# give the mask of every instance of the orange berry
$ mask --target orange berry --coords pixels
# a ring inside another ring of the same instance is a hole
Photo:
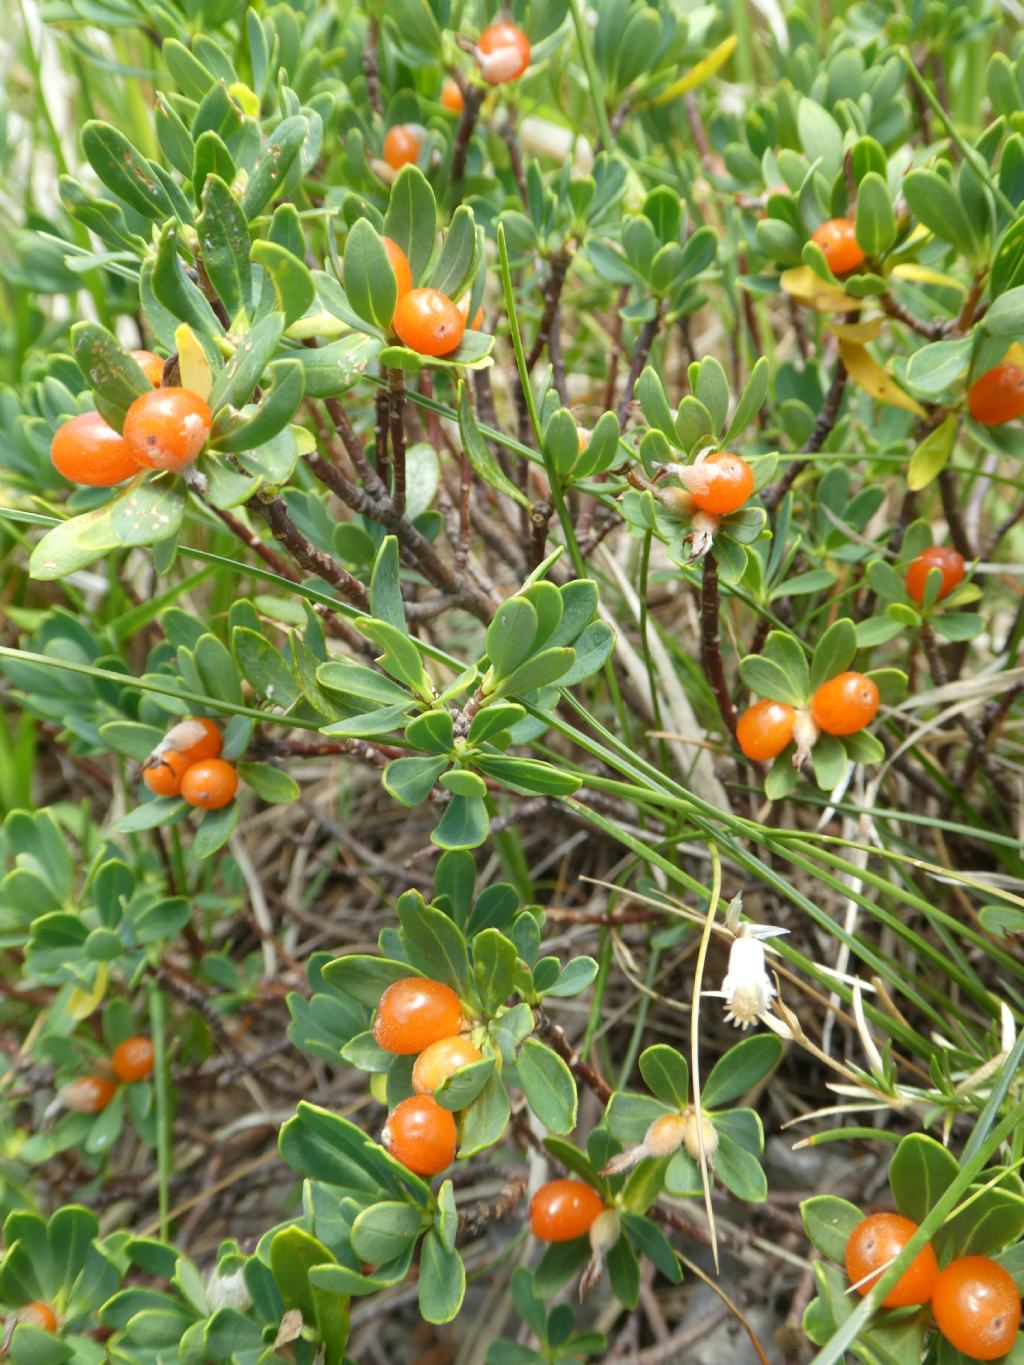
[[[828,266],[835,276],[843,276],[857,269],[866,259],[865,253],[857,242],[854,223],[850,219],[836,218],[823,223],[813,232],[811,240],[821,248]]]
[[[879,700],[878,688],[873,680],[857,672],[848,671],[839,674],[820,686],[814,694],[811,704],[812,716],[819,729],[831,735],[840,736],[855,734],[869,724],[878,710]]]
[[[754,475],[750,466],[739,456],[726,452],[715,452],[700,463],[689,467],[684,472],[684,481],[694,507],[713,516],[723,516],[734,512],[744,505],[754,491]]]
[[[235,796],[238,784],[237,772],[233,764],[220,758],[213,758],[193,764],[189,767],[182,780],[180,794],[189,805],[206,810],[216,810],[227,806]]]
[[[1021,1297],[1014,1280],[1004,1267],[987,1257],[976,1255],[956,1259],[937,1276],[932,1295],[932,1309],[936,1324],[949,1343],[964,1355],[975,1360],[996,1360],[1007,1354],[1014,1344],[1021,1321]]]
[[[146,377],[155,388],[161,386],[164,366],[164,361],[157,355],[147,350],[134,350],[129,353],[142,370]]]
[[[864,1218],[854,1229],[846,1243],[844,1259],[848,1276],[863,1297],[881,1276],[888,1265],[903,1249],[917,1231],[918,1224],[896,1213],[877,1213]],[[938,1265],[932,1245],[928,1243],[917,1255],[883,1300],[883,1308],[925,1304],[931,1297],[938,1273]]]
[[[406,255],[400,246],[389,237],[384,236],[382,240],[389,263],[395,276],[397,288],[397,299],[401,297],[412,289],[413,283],[411,268]]]
[[[468,292],[455,304],[466,326],[473,330],[479,330],[483,322],[484,312],[482,305],[478,307],[471,324],[469,322],[469,310],[471,299]]]
[[[770,700],[762,700],[749,707],[739,718],[737,724],[737,740],[742,751],[747,758],[758,761],[770,761],[782,753],[792,738],[796,714],[795,708],[787,703]]]
[[[967,397],[968,410],[972,418],[982,424],[992,426],[1006,424],[1024,415],[1024,368],[1011,363],[1002,363],[985,372],[970,387]]]
[[[387,1151],[406,1168],[419,1175],[433,1176],[447,1168],[454,1159],[457,1139],[456,1125],[453,1115],[428,1095],[414,1095],[400,1102],[391,1113],[382,1131],[382,1142]]]
[[[151,1040],[144,1036],[134,1036],[123,1041],[116,1047],[111,1059],[112,1066],[117,1079],[123,1083],[132,1083],[144,1080],[152,1073],[154,1064],[154,1049]]]
[[[468,1037],[455,1036],[435,1041],[426,1047],[417,1058],[412,1070],[412,1087],[417,1094],[433,1094],[447,1078],[460,1068],[481,1060],[482,1054]]]
[[[205,717],[190,717],[185,720],[177,723],[168,734],[166,738],[172,742],[176,750],[190,763],[218,757],[222,746],[222,734],[219,725],[214,721]]]
[[[106,1077],[94,1074],[80,1077],[64,1085],[59,1092],[59,1098],[66,1108],[82,1114],[96,1114],[106,1108],[113,1098],[116,1091],[115,1083]]]
[[[531,1199],[529,1213],[531,1230],[538,1240],[546,1242],[564,1242],[573,1240],[586,1234],[596,1219],[604,1211],[604,1204],[598,1193],[590,1186],[581,1181],[573,1179],[557,1179],[547,1183],[538,1189]]]
[[[449,986],[423,977],[412,976],[394,981],[384,992],[379,1003],[373,1027],[374,1037],[379,1046],[389,1052],[400,1055],[420,1053],[434,1042],[456,1036],[463,1026],[462,1008],[458,996]]]
[[[182,780],[191,765],[188,759],[181,753],[171,750],[150,759],[144,768],[142,775],[144,783],[152,794],[159,797],[177,797],[181,791]]]
[[[390,128],[385,135],[383,146],[383,157],[385,162],[396,171],[408,164],[415,163],[419,155],[421,144],[420,135],[409,125],[399,124]]]
[[[212,424],[212,414],[205,400],[190,390],[173,387],[162,387],[148,392],[135,399],[127,411],[124,424],[124,438],[135,461],[145,468],[180,472],[199,455],[209,435]]]
[[[440,99],[442,106],[452,114],[459,115],[463,112],[465,104],[463,93],[457,82],[450,78],[445,80],[441,90]]]
[[[485,58],[481,63],[481,72],[488,83],[494,85],[510,82],[522,75],[529,66],[531,58],[531,47],[525,32],[516,25],[506,22],[497,22],[487,27],[480,35],[477,46]]]
[[[56,430],[51,443],[51,460],[58,472],[69,481],[94,487],[110,487],[138,474],[138,466],[124,438],[96,412],[90,411],[71,417]]]
[[[25,1324],[35,1326],[51,1334],[57,1331],[58,1323],[56,1315],[49,1305],[41,1301],[33,1301],[20,1308],[13,1317],[16,1325]]]
[[[933,546],[922,551],[908,566],[905,577],[908,594],[919,603],[923,602],[929,572],[936,567],[941,571],[941,582],[937,601],[947,596],[957,587],[964,577],[965,568],[964,559],[954,548],[942,546]]]
[[[413,288],[398,299],[392,322],[393,328],[403,344],[420,354],[439,357],[447,355],[459,348],[465,329],[465,321],[458,308],[449,298],[435,288]]]

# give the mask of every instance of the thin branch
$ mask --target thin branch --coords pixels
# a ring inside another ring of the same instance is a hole
[[[836,367],[830,387],[811,433],[800,453],[818,453],[837,423],[848,376],[845,365],[841,359],[837,359]],[[766,509],[771,514],[793,485],[803,466],[801,462],[793,461],[785,475],[776,484],[762,493],[762,500]]]
[[[911,312],[887,292],[879,296],[879,302],[883,310],[887,315],[900,322],[918,334],[932,341],[940,339],[948,333],[948,323],[944,320],[926,321]]]
[[[624,425],[633,400],[635,386],[648,360],[652,346],[660,326],[661,304],[660,299],[654,316],[643,324],[638,336],[636,348],[624,391],[620,400],[618,411],[620,426]]]
[[[388,425],[390,434],[393,481],[392,502],[395,514],[400,517],[404,515],[406,503],[406,440],[404,424],[405,394],[405,383],[403,371],[389,367],[387,374]]]
[[[717,563],[713,550],[709,550],[703,559],[703,575],[701,597],[702,654],[705,671],[712,686],[721,716],[729,732],[735,736],[736,716],[726,677],[721,651],[719,620],[720,601]]]
[[[547,343],[556,315],[571,258],[568,248],[564,246],[552,255],[544,293],[544,304],[535,341],[526,359],[526,370],[531,371],[541,356]]]
[[[344,598],[362,610],[369,610],[369,600],[366,587],[328,554],[314,546],[301,532],[289,516],[285,502],[279,495],[265,500],[258,492],[245,503],[249,510],[266,522],[275,538],[283,544],[298,564],[312,574],[320,577],[337,589]]]
[[[946,465],[938,476],[940,495],[944,513],[950,533],[950,537],[956,550],[968,561],[974,557],[962,518],[956,475],[950,467]]]
[[[485,93],[482,89],[466,84],[457,71],[454,76],[463,94],[463,108],[455,134],[451,170],[451,181],[456,186],[464,178],[469,145],[477,120],[481,103]]]

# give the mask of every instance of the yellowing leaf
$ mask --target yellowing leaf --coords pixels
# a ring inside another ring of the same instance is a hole
[[[730,35],[717,46],[705,57],[659,95],[645,102],[641,107],[658,107],[672,101],[708,80],[731,56],[737,44],[736,35]]]
[[[858,310],[865,306],[866,301],[853,298],[837,287],[821,279],[809,266],[803,265],[785,270],[780,277],[780,284],[783,290],[802,304],[822,312],[834,312]]]
[[[874,398],[889,405],[904,409],[920,417],[926,416],[924,408],[899,387],[863,346],[841,339],[839,345],[841,359],[854,382]]]
[[[906,262],[894,266],[890,275],[895,278],[956,289],[962,293],[966,291],[963,283],[944,273],[913,262]]]
[[[907,474],[907,486],[912,491],[920,491],[929,485],[938,475],[948,462],[954,448],[958,424],[956,416],[950,416],[927,435],[913,452]]]
[[[260,110],[260,100],[257,94],[247,85],[241,82],[236,82],[227,87],[227,92],[247,116],[254,119],[258,118]]]
[[[69,996],[67,1008],[69,1016],[77,1022],[81,1022],[94,1012],[104,998],[108,979],[108,963],[102,962],[98,968],[93,988],[88,991],[76,987]]]
[[[885,318],[877,317],[868,320],[855,323],[847,323],[833,322],[829,324],[829,329],[838,337],[844,340],[863,345],[875,340],[880,333]]]
[[[1014,342],[1007,350],[1002,358],[1003,363],[1010,363],[1024,368],[1024,345],[1018,342]]]
[[[181,385],[204,399],[208,399],[212,388],[212,371],[205,353],[190,326],[183,323],[175,329],[175,345],[178,353]]]

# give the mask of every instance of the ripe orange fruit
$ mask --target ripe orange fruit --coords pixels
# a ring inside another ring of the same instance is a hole
[[[154,387],[160,387],[162,380],[164,361],[157,355],[147,350],[134,350],[129,353],[142,370],[146,377]]]
[[[465,104],[463,93],[455,79],[447,78],[444,83],[441,90],[440,99],[442,106],[452,114],[459,115],[463,112]]]
[[[465,329],[465,320],[454,303],[435,288],[413,288],[399,298],[392,321],[392,327],[404,345],[420,354],[438,357],[447,355],[459,348]]]
[[[792,738],[796,714],[794,707],[786,703],[769,700],[761,700],[754,704],[739,717],[737,724],[737,740],[742,751],[747,758],[758,761],[770,761],[783,752]]]
[[[848,671],[840,674],[821,685],[814,694],[811,704],[812,716],[819,729],[831,735],[840,736],[856,733],[869,724],[878,710],[879,700],[878,688],[873,680],[857,672]]]
[[[69,481],[94,487],[110,487],[138,474],[138,466],[124,438],[95,411],[79,413],[66,421],[55,432],[51,445],[51,460],[58,472]]]
[[[384,992],[379,1003],[373,1026],[374,1037],[379,1046],[389,1052],[400,1055],[420,1053],[433,1043],[457,1035],[463,1026],[462,1008],[457,994],[447,985],[422,977],[411,976],[394,981]]]
[[[111,1080],[103,1076],[93,1074],[77,1078],[63,1086],[58,1095],[65,1107],[78,1113],[95,1114],[106,1108],[116,1094],[116,1086]]]
[[[397,299],[401,297],[412,289],[413,283],[411,268],[405,253],[400,246],[389,237],[384,236],[382,240],[389,263],[395,276],[397,287]]]
[[[208,437],[212,424],[212,415],[206,401],[190,390],[173,387],[162,387],[148,392],[135,399],[128,409],[124,424],[124,438],[135,461],[145,468],[180,472],[199,455]]]
[[[219,758],[213,758],[190,765],[181,782],[180,794],[189,805],[206,810],[216,810],[227,806],[235,796],[238,784],[237,772],[232,763]]]
[[[970,387],[967,397],[968,410],[972,418],[980,423],[993,426],[1008,423],[1024,415],[1024,368],[1011,363],[1002,363],[985,372]]]
[[[123,1083],[132,1083],[147,1079],[152,1072],[154,1064],[154,1049],[151,1040],[144,1036],[134,1036],[123,1041],[115,1048],[111,1061],[116,1078]]]
[[[151,793],[159,797],[175,797],[180,795],[182,780],[191,765],[188,759],[181,753],[172,750],[150,759],[142,772],[143,781]]]
[[[51,1334],[57,1331],[58,1323],[56,1315],[49,1305],[41,1301],[33,1301],[22,1306],[14,1316],[15,1323],[35,1326]]]
[[[865,261],[866,256],[856,239],[854,223],[850,219],[836,218],[823,223],[812,233],[812,241],[820,247],[830,270],[837,277],[851,273]]]
[[[219,757],[222,745],[222,734],[219,725],[211,719],[204,717],[190,717],[176,724],[168,734],[166,738],[172,741],[177,752],[181,754],[190,764],[204,760]]]
[[[419,1175],[433,1176],[447,1168],[454,1159],[457,1139],[456,1125],[452,1113],[441,1106],[429,1095],[414,1095],[400,1102],[391,1113],[382,1131],[382,1143],[389,1153],[408,1169]]]
[[[537,1239],[546,1242],[561,1242],[570,1241],[586,1234],[604,1208],[603,1200],[592,1187],[577,1179],[556,1179],[540,1187],[531,1199],[529,1213],[531,1230]]]
[[[941,573],[941,583],[937,600],[943,599],[957,587],[964,577],[965,566],[963,557],[953,547],[933,546],[922,551],[908,566],[905,577],[905,582],[909,595],[919,603],[924,601],[927,580],[931,569],[938,568]]]
[[[877,1213],[866,1217],[855,1227],[846,1244],[844,1258],[847,1274],[862,1296],[868,1292],[917,1231],[918,1224],[896,1213]],[[928,1243],[917,1255],[886,1296],[881,1306],[889,1308],[924,1304],[931,1298],[938,1273],[938,1265],[932,1245]]]
[[[1008,1353],[1014,1344],[1021,1322],[1021,1296],[1012,1277],[1004,1267],[987,1257],[976,1255],[958,1258],[938,1274],[932,1297],[932,1309],[936,1324],[944,1337],[965,1356],[982,1361],[996,1360]]]
[[[418,133],[409,125],[399,124],[390,128],[385,135],[383,146],[383,159],[393,169],[397,171],[407,164],[415,163],[419,155],[421,143]]]
[[[748,500],[754,490],[754,475],[750,466],[739,456],[726,452],[715,452],[698,465],[690,466],[686,473],[686,485],[695,508],[715,516],[724,516],[736,511]]]
[[[412,1085],[416,1094],[433,1094],[447,1078],[460,1068],[482,1059],[482,1054],[468,1037],[454,1036],[435,1041],[427,1046],[417,1058],[412,1070]]]
[[[487,27],[480,35],[477,46],[485,58],[481,63],[481,72],[488,83],[494,85],[510,82],[522,75],[530,64],[531,50],[529,41],[524,31],[516,25],[508,22],[496,22]]]

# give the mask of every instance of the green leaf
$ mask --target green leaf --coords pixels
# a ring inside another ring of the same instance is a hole
[[[658,1099],[673,1108],[681,1110],[689,1104],[689,1068],[686,1061],[677,1050],[665,1044],[658,1044],[648,1048],[640,1055],[639,1062],[640,1071],[647,1086]]]
[[[921,1222],[959,1174],[959,1164],[954,1156],[936,1140],[922,1133],[907,1135],[900,1143],[889,1166],[889,1182],[899,1212],[917,1223]]]
[[[731,422],[723,439],[725,444],[730,443],[748,427],[760,410],[768,394],[771,368],[767,357],[762,356],[757,360],[744,388]]]
[[[432,1228],[424,1237],[421,1250],[418,1289],[420,1312],[425,1321],[435,1325],[450,1322],[458,1313],[465,1293],[466,1281],[465,1266],[457,1252],[446,1247]]]
[[[350,305],[362,321],[385,332],[389,331],[397,299],[397,284],[380,236],[368,220],[359,218],[350,230],[345,246],[343,261],[345,292]]]
[[[577,658],[573,648],[549,648],[525,661],[509,675],[503,678],[492,695],[505,696],[530,692],[549,685],[565,677]]]
[[[549,1048],[535,1039],[529,1038],[524,1042],[517,1059],[517,1071],[520,1084],[531,1110],[550,1132],[563,1134],[572,1131],[576,1123],[577,1109],[577,1096],[575,1083],[567,1065]]]
[[[120,432],[126,410],[134,400],[152,387],[136,361],[126,352],[112,334],[95,322],[78,322],[71,328],[71,336],[75,359],[94,394],[97,409],[103,418]]]
[[[812,750],[812,763],[817,784],[822,791],[831,792],[841,783],[846,773],[848,762],[847,752],[840,740],[823,732],[816,741]]]
[[[634,1308],[639,1300],[640,1280],[639,1265],[634,1251],[626,1238],[620,1237],[608,1254],[606,1263],[610,1285],[614,1294],[624,1306],[630,1309]]]
[[[805,705],[806,696],[790,676],[778,663],[761,655],[748,655],[742,659],[739,668],[741,678],[745,685],[759,697],[782,702],[798,707]]]
[[[845,1247],[854,1229],[863,1219],[864,1215],[855,1205],[843,1199],[828,1195],[820,1195],[803,1201],[800,1206],[800,1212],[808,1238],[814,1247],[827,1259],[841,1265],[844,1259]]]
[[[482,436],[473,413],[465,383],[460,383],[458,405],[460,434],[464,451],[476,475],[487,485],[525,507],[531,506],[529,497],[505,476],[489,446]]]
[[[397,981],[418,974],[409,963],[375,956],[363,955],[350,955],[329,961],[322,969],[323,979],[330,985],[363,1004],[375,1008],[387,987]]]
[[[460,1135],[459,1156],[467,1158],[478,1154],[500,1140],[505,1132],[510,1114],[510,1106],[505,1086],[494,1068],[477,1098],[460,1113]]]
[[[283,319],[280,314],[274,313],[261,320],[241,339],[232,358],[216,376],[209,401],[211,409],[216,413],[220,408],[229,405],[239,408],[248,402],[277,350],[283,331]]]
[[[475,935],[473,942],[473,978],[482,1009],[492,1015],[507,1000],[513,989],[517,953],[514,944],[495,928],[485,928]]]
[[[879,260],[894,246],[897,236],[897,226],[891,198],[887,183],[883,176],[870,170],[860,181],[856,201],[856,240],[869,259]]]
[[[554,982],[545,988],[543,994],[561,998],[567,998],[578,994],[589,986],[598,973],[598,963],[590,957],[577,957],[572,959],[562,968]]]
[[[102,555],[118,547],[118,540],[112,525],[110,503],[62,522],[46,533],[33,549],[29,559],[29,574],[37,580],[49,581],[61,578],[92,563]]]
[[[433,690],[429,679],[423,667],[419,651],[408,635],[386,622],[369,618],[362,618],[356,622],[359,631],[384,652],[375,660],[391,676],[408,686],[425,700],[433,700]]]
[[[910,172],[902,180],[902,191],[914,215],[941,240],[949,243],[970,260],[974,260],[979,250],[977,239],[960,197],[947,180],[933,170],[918,169]]]
[[[191,851],[192,857],[198,860],[203,860],[219,850],[229,839],[237,825],[239,814],[239,803],[237,799],[220,809],[207,811],[203,816],[192,842]]]
[[[536,610],[528,599],[520,594],[507,600],[499,606],[487,630],[486,648],[491,670],[496,681],[511,673],[529,656],[537,635],[539,623]]]
[[[694,390],[695,397],[711,415],[714,431],[719,431],[724,427],[728,413],[729,399],[729,386],[727,377],[721,364],[714,356],[707,356],[699,363]]]
[[[849,618],[838,618],[823,634],[815,647],[811,664],[810,686],[813,691],[831,678],[848,669],[855,656],[857,647],[855,626]]]
[[[266,141],[250,173],[243,197],[242,205],[247,218],[251,221],[266,207],[289,172],[307,135],[308,123],[304,115],[296,114],[283,119]]]
[[[245,679],[263,698],[285,709],[291,706],[302,694],[293,672],[277,649],[261,634],[254,630],[239,626],[232,631],[231,645],[234,656]]]
[[[485,841],[489,830],[489,817],[486,802],[476,796],[453,795],[439,824],[431,834],[431,840],[436,846],[446,849],[476,848]]]
[[[452,920],[440,910],[423,902],[421,897],[408,893],[400,899],[397,907],[403,942],[408,952],[411,963],[433,979],[449,985],[460,994],[465,994],[469,972],[469,960],[464,937]]]
[[[382,785],[402,806],[413,807],[426,800],[440,775],[450,765],[447,756],[415,756],[396,759],[389,763],[382,774]]]
[[[672,1283],[681,1283],[682,1273],[677,1256],[668,1240],[652,1220],[632,1212],[623,1212],[621,1216],[624,1229],[634,1247],[644,1255]]]
[[[272,362],[268,369],[269,383],[258,405],[242,414],[242,420],[223,432],[215,428],[214,443],[221,450],[234,453],[255,450],[270,441],[287,427],[303,398],[306,371],[300,361],[292,359],[282,359]]]
[[[442,1106],[454,1112],[459,1112],[472,1105],[490,1081],[495,1072],[495,1062],[493,1057],[484,1057],[477,1061],[469,1063],[459,1068],[444,1080],[435,1093],[434,1097]]]
[[[248,314],[252,308],[252,283],[249,257],[251,241],[247,220],[241,204],[229,187],[217,174],[207,175],[202,191],[202,212],[197,223],[201,255],[207,275],[232,319],[243,310]]]
[[[906,372],[907,384],[916,391],[928,397],[937,397],[954,385],[970,364],[974,343],[973,337],[969,335],[959,339],[938,341],[925,346],[912,353],[908,360]]]
[[[370,608],[373,616],[387,622],[399,630],[406,631],[406,617],[401,593],[398,542],[396,536],[388,535],[382,541],[374,563],[370,584]]]
[[[474,761],[479,770],[493,778],[507,788],[527,794],[534,793],[558,796],[571,794],[580,788],[582,778],[538,760],[503,757],[480,756]]]
[[[907,474],[907,486],[912,491],[921,491],[931,483],[947,465],[955,445],[958,427],[958,418],[952,415],[927,434],[912,454]]]
[[[768,1191],[767,1179],[759,1160],[716,1124],[719,1139],[714,1158],[716,1177],[738,1198],[747,1202],[762,1202],[766,1199]]]
[[[154,171],[153,165],[117,129],[103,122],[90,120],[83,126],[81,138],[83,151],[102,183],[125,203],[129,205],[144,217],[156,221],[173,218],[175,211],[168,194]]]
[[[312,276],[307,266],[290,251],[277,243],[269,240],[260,240],[253,244],[251,252],[252,261],[263,269],[271,279],[278,307],[284,316],[286,328],[304,315],[313,302],[316,292]]]
[[[437,230],[437,213],[434,193],[422,172],[415,165],[407,165],[401,169],[392,185],[383,233],[400,247],[409,261],[414,283],[418,283],[433,253]],[[346,265],[346,288],[348,283]]]
[[[702,1087],[702,1103],[706,1109],[718,1108],[731,1103],[745,1095],[767,1077],[778,1064],[782,1054],[782,1044],[775,1035],[763,1034],[745,1039],[730,1049],[717,1061]]]
[[[416,1239],[421,1228],[422,1215],[419,1209],[406,1202],[384,1201],[372,1205],[358,1214],[351,1227],[351,1246],[360,1260],[375,1266],[389,1263],[402,1255],[408,1243]]]
[[[453,215],[446,234],[441,254],[430,276],[430,286],[454,300],[458,300],[470,286],[480,255],[478,232],[472,210],[461,204]],[[391,195],[394,203],[394,188]]]
[[[297,800],[301,794],[300,786],[294,777],[278,768],[267,764],[240,762],[236,765],[240,779],[255,792],[260,799],[269,804],[284,804]]]
[[[173,224],[167,224],[161,232],[152,274],[152,287],[156,300],[174,318],[188,323],[198,334],[219,338],[223,333],[223,329],[211,305],[194,282],[187,276],[177,249],[177,234]]]

